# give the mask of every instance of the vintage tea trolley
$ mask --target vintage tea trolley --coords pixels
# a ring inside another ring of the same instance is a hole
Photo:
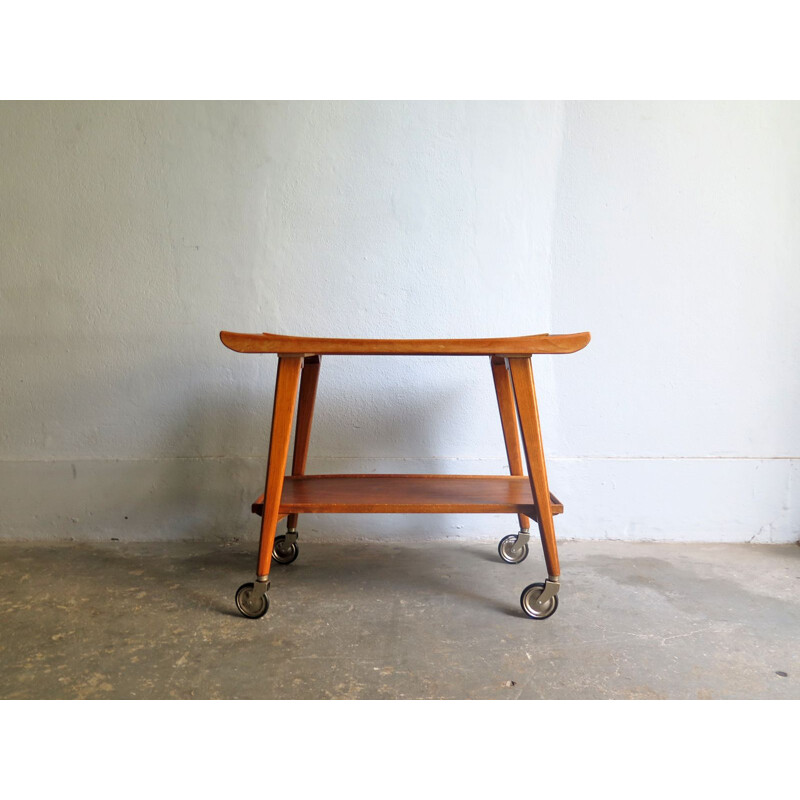
[[[520,564],[528,555],[531,517],[538,525],[548,576],[545,582],[532,583],[521,592],[521,609],[532,619],[547,619],[557,610],[560,573],[553,517],[564,508],[549,491],[531,360],[533,354],[574,353],[590,342],[589,332],[561,335],[545,334],[510,338],[419,340],[309,338],[269,334],[246,334],[221,331],[220,339],[227,348],[242,353],[272,353],[278,355],[278,362],[265,489],[251,509],[262,517],[256,579],[239,587],[234,600],[240,612],[248,618],[261,618],[269,608],[270,563],[289,564],[298,557],[298,514],[304,513],[517,513],[520,532],[505,536],[498,545],[499,558],[510,564]],[[322,355],[402,355],[489,356],[510,470],[510,476],[420,475],[305,475],[305,469],[319,372]],[[297,420],[291,476],[285,475],[295,407]],[[277,523],[288,516],[286,533],[276,537]],[[523,471],[523,452],[528,474]]]

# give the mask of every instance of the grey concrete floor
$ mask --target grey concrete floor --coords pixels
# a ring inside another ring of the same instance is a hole
[[[546,577],[538,546],[521,566],[499,562],[495,542],[445,541],[423,544],[356,542],[336,544],[301,538],[300,557],[290,566],[273,565],[270,612],[260,620],[245,619],[234,609],[233,592],[255,572],[255,545],[192,543],[0,543],[0,698],[57,698],[460,699],[635,699],[800,698],[800,548],[795,545],[696,545],[607,542],[565,542],[560,545],[563,584],[558,612],[545,622],[524,618],[517,602],[523,586]]]

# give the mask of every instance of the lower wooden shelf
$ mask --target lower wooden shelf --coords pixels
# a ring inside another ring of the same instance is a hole
[[[279,511],[281,517],[291,513],[518,513],[537,519],[538,515],[528,476],[416,475],[343,475],[332,475],[311,475],[285,478]],[[563,513],[563,505],[550,493],[551,507],[553,515]],[[263,515],[264,494],[251,506],[254,513]]]

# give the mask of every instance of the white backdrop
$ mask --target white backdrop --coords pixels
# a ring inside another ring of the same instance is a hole
[[[216,338],[220,329],[350,337],[466,337],[591,330],[594,341],[581,353],[534,360],[552,488],[567,508],[556,524],[559,537],[716,541],[791,541],[798,538],[800,286],[800,103],[11,103],[0,103],[0,330],[3,345],[0,390],[0,537],[156,539],[256,537],[257,521],[247,511],[263,480],[276,358],[232,354]],[[324,358],[309,463],[310,471],[507,472],[488,359]],[[301,532],[340,537],[498,537],[516,529],[514,516],[354,516],[301,517]]]

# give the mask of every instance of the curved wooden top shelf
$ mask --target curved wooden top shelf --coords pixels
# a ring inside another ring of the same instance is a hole
[[[360,339],[296,337],[267,333],[251,334],[222,331],[219,336],[223,344],[230,349],[242,353],[274,353],[280,355],[477,355],[524,356],[536,354],[560,354],[572,353],[584,348],[590,342],[590,334],[586,332],[560,335],[544,334],[506,338],[464,339]]]

